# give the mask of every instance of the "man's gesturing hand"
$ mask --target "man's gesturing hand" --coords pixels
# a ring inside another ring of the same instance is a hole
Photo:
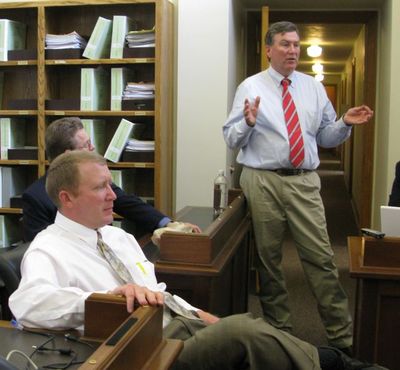
[[[163,305],[164,299],[162,292],[156,292],[152,291],[145,287],[140,286],[135,284],[128,284],[118,287],[108,293],[119,295],[122,295],[126,297],[127,309],[129,313],[133,312],[134,304],[135,299],[140,305],[151,305],[149,306]]]
[[[249,100],[246,97],[244,104],[244,108],[243,112],[246,123],[248,126],[252,127],[256,124],[256,120],[258,112],[258,110],[260,102],[260,98],[261,97],[257,96],[254,102],[254,104],[251,104]]]
[[[360,106],[351,108],[344,114],[343,119],[344,123],[348,125],[358,125],[367,123],[372,117],[373,116],[373,112],[368,106],[364,105]]]

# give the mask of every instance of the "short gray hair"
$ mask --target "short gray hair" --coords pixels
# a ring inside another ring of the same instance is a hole
[[[271,24],[265,36],[265,44],[269,46],[272,46],[274,41],[274,37],[275,35],[289,32],[295,32],[300,36],[298,28],[294,23],[287,21],[280,21],[282,22],[278,22]]]

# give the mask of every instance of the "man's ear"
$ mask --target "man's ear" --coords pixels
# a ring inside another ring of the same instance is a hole
[[[62,207],[71,208],[71,205],[72,207],[74,197],[69,192],[65,190],[61,190],[59,194],[59,200]]]
[[[265,48],[265,50],[268,61],[270,61],[270,53],[271,47],[270,45],[266,45]]]

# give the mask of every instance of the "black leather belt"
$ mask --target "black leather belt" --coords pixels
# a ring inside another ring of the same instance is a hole
[[[292,176],[299,175],[311,172],[314,170],[304,169],[295,169],[285,168],[281,168],[279,169],[274,169],[268,170],[276,173],[281,176]]]

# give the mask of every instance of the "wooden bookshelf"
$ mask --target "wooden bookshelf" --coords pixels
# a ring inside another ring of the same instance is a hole
[[[25,1],[14,1],[0,2],[0,19],[10,19],[27,24],[26,51],[35,56],[20,60],[0,61],[0,72],[4,72],[3,95],[0,107],[0,117],[23,118],[29,122],[27,145],[38,146],[38,160],[0,160],[0,166],[13,166],[27,168],[34,174],[29,176],[27,186],[45,173],[48,163],[45,157],[44,139],[46,127],[54,120],[66,116],[76,116],[84,118],[103,118],[106,122],[106,147],[110,141],[121,118],[146,124],[146,139],[155,141],[154,162],[130,162],[110,163],[110,168],[132,169],[138,172],[138,176],[144,175],[139,187],[135,193],[139,196],[154,198],[154,207],[167,214],[172,214],[172,142],[173,138],[172,125],[172,52],[172,26],[173,4],[167,0],[85,0],[63,1],[59,0]],[[115,59],[46,59],[45,40],[46,34],[64,34],[74,31],[85,37],[89,37],[99,16],[112,19],[113,15],[127,15],[139,23],[139,29],[150,29],[155,27],[155,56],[148,58],[139,57]],[[80,71],[82,67],[97,67],[98,65],[109,71],[112,67],[121,66],[134,70],[135,82],[144,81],[155,82],[155,99],[154,110],[112,111],[108,109],[97,111],[80,111],[79,106],[73,109],[46,109],[49,101],[68,101],[80,99]],[[19,100],[19,107],[10,109],[10,104]],[[0,214],[12,213],[9,209],[0,209]],[[140,194],[141,189],[146,189],[145,194]],[[20,214],[21,210],[16,210],[15,214]]]

